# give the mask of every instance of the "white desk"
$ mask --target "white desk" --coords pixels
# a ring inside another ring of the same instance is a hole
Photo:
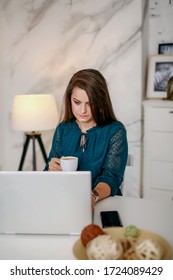
[[[169,242],[173,249],[173,221],[172,217],[173,209],[173,202],[167,202],[167,203],[143,199],[122,197],[111,197],[97,203],[95,211],[94,223],[101,225],[100,216],[100,211],[105,210],[118,210],[120,214],[123,225],[126,226],[133,224],[142,229],[148,230],[153,232],[159,234]],[[0,235],[0,259],[6,260],[11,259],[11,260],[20,259],[27,260],[35,259],[46,260],[67,259],[69,260],[74,258],[72,250],[74,242],[80,237],[78,236],[52,236],[48,235],[44,236],[38,235]]]

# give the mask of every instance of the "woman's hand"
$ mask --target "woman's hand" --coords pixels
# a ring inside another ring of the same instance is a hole
[[[92,194],[91,197],[91,202],[92,208],[94,208],[96,201],[96,200]]]
[[[94,215],[94,208],[96,201],[94,197],[93,196],[92,194],[91,196],[91,201],[92,211],[92,215]]]
[[[96,190],[94,194],[94,191],[92,191],[91,196],[91,202],[92,210],[92,214],[94,214],[94,207],[99,198],[99,195],[97,191]]]
[[[49,169],[47,170],[52,171],[62,171],[62,169],[60,163],[60,159],[58,158],[52,158],[49,163]]]

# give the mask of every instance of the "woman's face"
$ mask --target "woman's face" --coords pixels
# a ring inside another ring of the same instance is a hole
[[[91,111],[89,99],[87,94],[86,91],[78,87],[74,87],[72,91],[71,100],[72,112],[78,122],[81,123],[90,124],[88,125],[95,123]]]

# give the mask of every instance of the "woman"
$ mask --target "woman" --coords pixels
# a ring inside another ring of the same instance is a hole
[[[74,156],[78,157],[78,171],[91,171],[92,175],[92,205],[94,205],[97,201],[110,196],[121,194],[120,187],[122,182],[127,160],[128,150],[127,140],[125,127],[117,119],[114,114],[110,98],[106,81],[102,74],[98,71],[94,69],[85,69],[79,71],[73,75],[66,89],[64,102],[65,106],[64,111],[64,115],[55,131],[53,139],[52,146],[48,159],[48,163],[45,168],[45,170],[54,171],[61,171],[60,158],[63,156]]]

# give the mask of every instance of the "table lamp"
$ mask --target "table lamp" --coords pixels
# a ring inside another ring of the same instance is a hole
[[[23,151],[20,162],[18,170],[21,171],[22,169],[28,147],[30,140],[32,140],[33,146],[32,144],[33,150],[33,170],[36,171],[36,159],[35,140],[37,140],[39,144],[45,163],[47,163],[47,157],[46,153],[41,137],[41,131],[54,129],[58,122],[58,112],[55,97],[50,94],[33,94],[29,95],[16,95],[13,100],[12,109],[12,129],[19,131],[25,131],[26,139],[24,144]]]

